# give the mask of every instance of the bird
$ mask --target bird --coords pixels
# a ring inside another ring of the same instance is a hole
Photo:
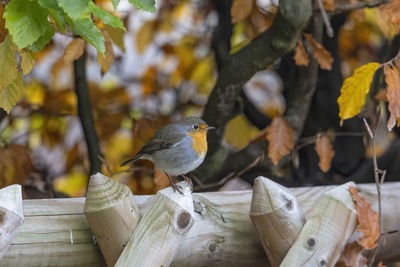
[[[205,121],[198,117],[187,117],[180,121],[163,126],[157,130],[151,140],[142,147],[136,155],[122,163],[121,167],[129,164],[139,159],[149,160],[153,162],[155,166],[164,172],[168,178],[173,189],[183,194],[180,187],[173,182],[169,175],[181,176],[191,185],[191,181],[184,175],[198,167],[204,160],[208,149],[207,142],[207,131],[216,128],[208,125]]]

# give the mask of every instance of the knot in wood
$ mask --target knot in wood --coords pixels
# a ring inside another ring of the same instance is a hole
[[[325,259],[321,259],[319,263],[319,266],[326,266],[327,265],[327,261]]]
[[[312,238],[309,238],[306,242],[306,248],[310,250],[314,248],[315,247],[317,242],[316,239]]]
[[[180,213],[177,219],[177,223],[180,228],[182,229],[186,228],[189,224],[191,219],[191,216],[189,212],[183,211],[184,212]]]
[[[4,211],[0,211],[0,225],[2,225],[4,223],[5,219],[5,212]]]

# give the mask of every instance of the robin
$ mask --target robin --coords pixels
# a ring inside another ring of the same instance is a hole
[[[138,153],[132,158],[122,163],[121,166],[124,166],[139,159],[146,159],[152,161],[156,167],[163,171],[168,178],[173,188],[182,194],[181,188],[175,184],[168,174],[176,176],[182,175],[186,181],[191,182],[183,175],[197,168],[203,162],[207,152],[207,131],[215,128],[209,126],[201,118],[195,117],[188,117],[180,121],[164,126],[157,130],[152,139],[140,149]]]

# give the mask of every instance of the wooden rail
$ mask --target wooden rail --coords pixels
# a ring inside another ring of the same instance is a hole
[[[250,220],[249,214],[252,191],[232,191],[227,192],[193,193],[194,211],[194,218],[195,222],[186,235],[177,251],[171,266],[269,266],[262,246]],[[83,213],[85,198],[23,200],[23,206],[24,222],[1,261],[0,266],[101,266],[105,264],[100,252],[94,242],[93,236]],[[391,261],[400,259],[400,233],[400,211],[398,207],[400,202],[400,182],[382,184],[382,203],[383,231],[393,233],[386,235],[386,241],[378,252],[377,259]],[[307,187],[290,189],[295,195],[304,213],[306,218],[319,197],[335,186],[326,186],[322,187]],[[373,210],[377,210],[376,188],[374,184],[357,185],[360,191],[360,195],[372,203]],[[142,216],[153,201],[153,196],[134,196]]]

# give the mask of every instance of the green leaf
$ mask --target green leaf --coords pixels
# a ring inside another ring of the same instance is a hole
[[[12,40],[11,36],[7,35],[6,39],[1,43],[0,44],[0,57],[1,61],[0,68],[0,90],[5,87],[12,83],[16,78],[18,74],[16,58],[16,51],[17,49],[15,45]]]
[[[6,19],[6,26],[13,38],[13,40],[17,45],[19,49],[22,49],[29,45],[33,44],[37,40],[43,35],[49,31],[52,27],[48,20],[47,21],[48,14],[47,10],[41,7],[36,1],[22,0],[12,0],[6,7],[5,12],[3,17]]]
[[[30,46],[30,50],[37,52],[43,50],[46,45],[51,41],[55,31],[53,27],[51,27],[47,29],[47,30],[39,39]]]
[[[121,20],[117,17],[113,15],[107,11],[99,7],[95,4],[92,2],[90,2],[89,7],[90,12],[95,16],[98,18],[102,19],[103,23],[111,26],[115,28],[119,28],[124,30],[125,31],[126,30]]]
[[[73,20],[85,18],[90,18],[88,11],[88,7],[91,0],[57,0],[59,5],[69,17],[73,19]]]
[[[114,7],[114,9],[116,9],[120,1],[121,0],[111,0],[112,3]]]
[[[105,51],[104,37],[98,29],[93,21],[89,18],[74,20],[67,18],[67,20],[72,29],[75,34],[80,36],[95,47],[103,56]]]
[[[132,4],[138,9],[142,9],[142,10],[154,13],[156,11],[155,4],[155,0],[127,0]]]
[[[56,24],[57,30],[63,33],[66,31],[66,27],[65,20],[62,9],[58,6],[57,2],[52,0],[38,0],[39,5],[47,10],[50,15],[54,20]]]
[[[17,103],[22,96],[23,94],[23,82],[22,78],[20,74],[18,74],[14,81],[6,87],[4,88],[0,88],[0,107],[7,111],[8,112],[10,112],[11,108]]]

